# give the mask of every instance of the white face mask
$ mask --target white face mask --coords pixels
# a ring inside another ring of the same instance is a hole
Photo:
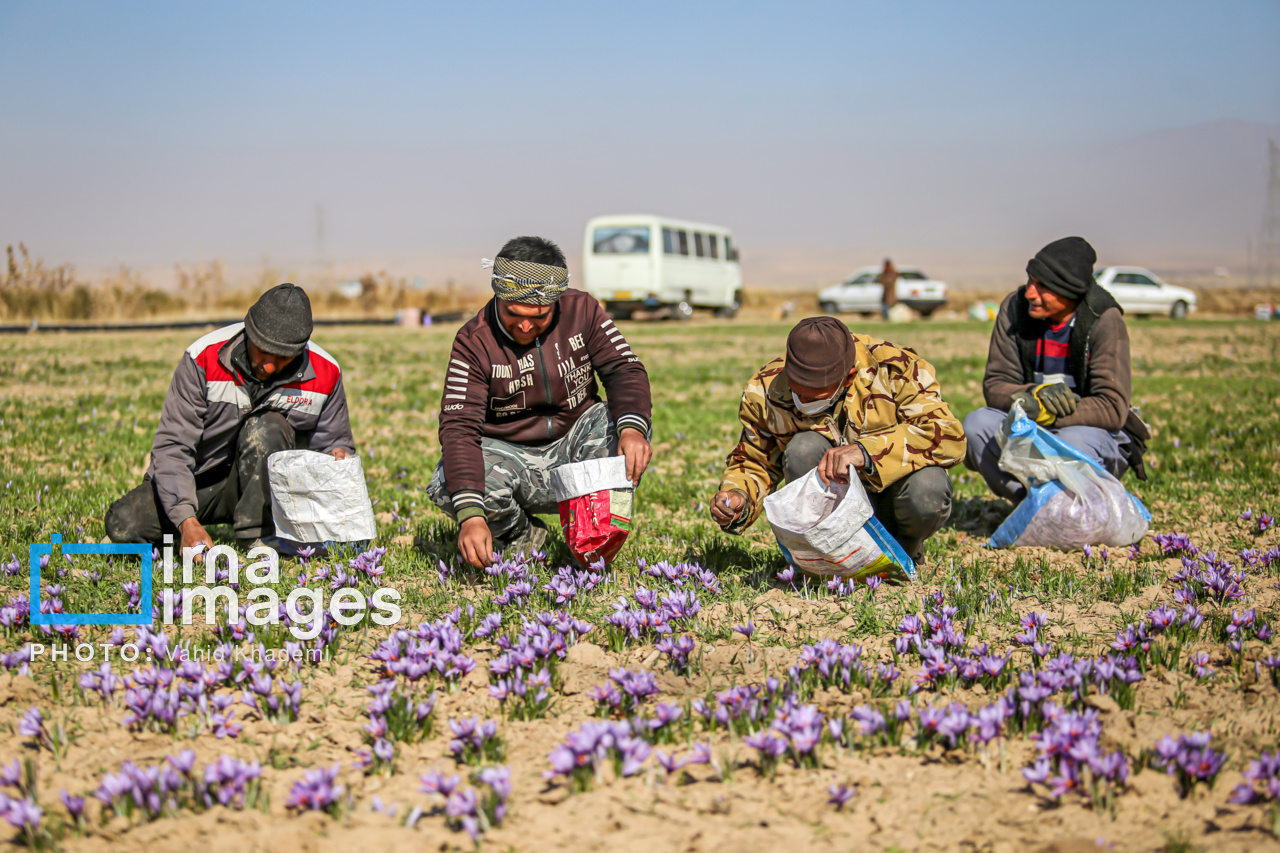
[[[805,415],[810,416],[822,414],[832,408],[840,396],[840,391],[829,398],[818,399],[808,403],[802,402],[798,395],[793,391],[792,393],[794,405],[799,412]]]

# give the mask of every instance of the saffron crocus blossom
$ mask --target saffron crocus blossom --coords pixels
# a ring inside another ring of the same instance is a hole
[[[84,815],[85,800],[83,797],[75,796],[71,795],[65,788],[60,791],[60,799],[73,821],[78,823]]]
[[[45,739],[45,732],[43,722],[43,713],[33,705],[22,717],[18,724],[18,732],[25,737],[41,740]]]
[[[27,833],[30,837],[38,828],[43,815],[43,809],[31,798],[9,800],[7,809],[4,809],[3,816],[12,826]]]
[[[744,624],[737,625],[732,628],[733,632],[743,635],[746,639],[750,640],[756,630],[756,627],[750,619]]]
[[[1180,734],[1177,739],[1167,735],[1154,744],[1153,764],[1165,769],[1170,776],[1177,776],[1181,794],[1185,797],[1197,783],[1202,782],[1212,785],[1226,761],[1226,755],[1210,748],[1211,736],[1207,731],[1188,734]]]
[[[439,794],[447,797],[461,785],[461,778],[457,775],[446,775],[437,770],[433,769],[420,775],[420,791],[429,794]]]
[[[846,804],[853,799],[857,792],[856,786],[845,784],[833,784],[828,789],[828,803],[835,806],[837,811],[841,811]]]
[[[335,784],[340,770],[340,764],[336,763],[331,767],[308,770],[303,779],[295,783],[286,799],[286,808],[300,810],[328,810],[337,806],[345,789],[344,785]]]

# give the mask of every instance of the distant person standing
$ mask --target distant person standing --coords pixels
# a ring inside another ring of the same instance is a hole
[[[888,321],[890,308],[897,304],[896,286],[899,275],[891,259],[886,258],[881,272],[877,280],[882,286],[882,318]]]
[[[980,473],[994,494],[1018,504],[1027,493],[1021,482],[998,467],[1001,449],[996,436],[1014,403],[1019,401],[1030,418],[1097,462],[1118,479],[1131,467],[1140,479],[1147,479],[1141,461],[1149,431],[1131,407],[1131,371],[1129,338],[1121,307],[1094,279],[1095,250],[1082,237],[1066,237],[1043,247],[1027,265],[1027,283],[1004,299],[993,330],[983,384],[986,407],[972,412],[963,421],[968,440],[966,466]]]

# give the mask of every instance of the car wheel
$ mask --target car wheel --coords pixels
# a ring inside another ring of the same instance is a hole
[[[824,313],[833,315],[839,312],[836,304],[832,302],[821,302],[819,308]]]
[[[1188,306],[1185,301],[1179,300],[1173,304],[1170,313],[1170,318],[1177,320],[1185,319],[1188,312]]]

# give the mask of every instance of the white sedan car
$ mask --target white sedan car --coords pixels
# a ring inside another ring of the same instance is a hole
[[[881,309],[883,289],[878,280],[881,271],[881,267],[866,267],[856,271],[847,281],[822,290],[818,295],[820,310],[829,314],[844,313],[878,313]],[[935,310],[945,304],[947,286],[945,282],[933,280],[916,267],[899,267],[898,271],[899,277],[895,288],[898,302],[907,305],[927,317]]]
[[[1095,278],[1099,285],[1110,292],[1127,314],[1142,315],[1164,315],[1181,320],[1196,309],[1197,297],[1194,291],[1165,283],[1147,269],[1137,267],[1111,266],[1094,271]]]

